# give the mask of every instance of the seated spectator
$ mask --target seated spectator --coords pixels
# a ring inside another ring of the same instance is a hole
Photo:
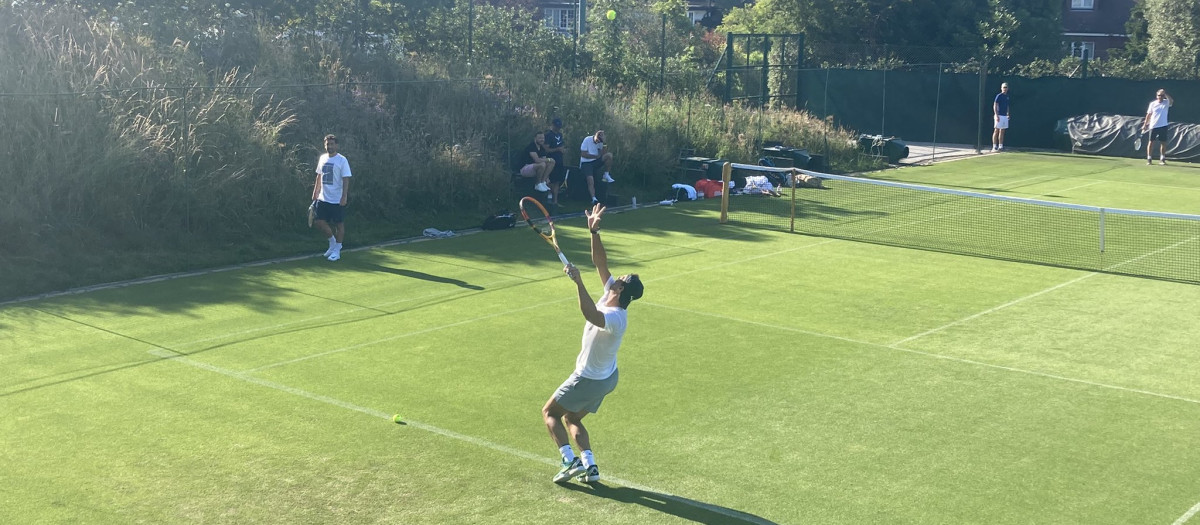
[[[550,193],[554,202],[557,202],[558,197],[561,184],[565,181],[566,171],[566,166],[564,162],[564,157],[566,149],[562,132],[563,121],[557,117],[552,120],[552,128],[544,132],[545,138],[545,142],[549,157],[555,162],[554,167],[549,176]]]
[[[615,182],[609,173],[612,162],[612,154],[608,151],[605,142],[605,131],[597,130],[594,134],[585,138],[580,146],[580,162],[581,172],[586,179],[589,193],[593,204],[597,203],[594,179],[594,175],[597,169],[603,169],[603,181],[607,183]]]
[[[555,165],[555,161],[549,157],[546,150],[544,134],[539,132],[534,135],[534,140],[524,149],[519,161],[519,174],[523,177],[535,177],[536,182],[534,189],[540,192],[549,192],[550,188],[546,184]]]

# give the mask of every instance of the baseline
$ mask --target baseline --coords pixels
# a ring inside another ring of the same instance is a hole
[[[392,416],[385,412],[347,402],[342,400],[259,378],[194,360],[170,351],[161,349],[152,349],[147,353],[163,359],[177,362],[250,383],[385,420],[391,421]],[[494,451],[554,467],[561,467],[560,463],[550,458],[489,441],[475,436],[464,434],[432,425],[406,419],[403,423],[414,428],[471,444]],[[617,484],[640,491],[654,493],[682,504],[698,508],[744,522],[760,525],[775,525],[774,522],[756,516],[726,508],[701,502],[606,474],[605,479]]]

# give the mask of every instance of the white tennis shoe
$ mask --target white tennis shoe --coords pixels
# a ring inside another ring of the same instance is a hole
[[[585,483],[594,483],[600,479],[600,475],[598,471],[598,467],[595,465],[591,465],[593,466],[587,467],[586,471],[579,475],[578,480]]]
[[[553,477],[553,482],[560,483],[570,480],[572,478],[585,472],[585,469],[580,459],[577,457],[569,463],[564,460],[562,469]]]

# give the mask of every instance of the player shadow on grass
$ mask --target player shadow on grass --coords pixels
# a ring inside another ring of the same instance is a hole
[[[375,263],[362,263],[358,265],[367,269],[380,272],[389,273],[400,276],[440,283],[451,284],[467,289],[474,290],[485,290],[482,286],[471,284],[461,280],[438,276],[415,271],[396,268],[385,266]]]
[[[653,510],[694,522],[712,525],[729,524],[778,525],[774,522],[755,515],[686,498],[627,487],[609,486],[599,482],[583,485],[571,483],[560,485],[561,487],[583,493],[624,503],[638,504]]]

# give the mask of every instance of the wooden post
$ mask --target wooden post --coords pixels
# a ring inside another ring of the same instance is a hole
[[[728,218],[729,186],[732,170],[732,162],[724,162],[722,169],[722,182],[723,186],[721,194],[721,202],[720,223],[723,224],[727,222]]]

